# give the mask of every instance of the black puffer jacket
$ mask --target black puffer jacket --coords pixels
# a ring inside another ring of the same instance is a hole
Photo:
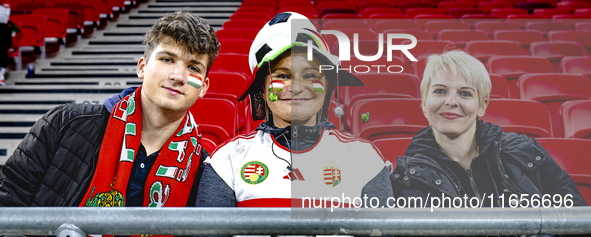
[[[0,206],[71,206],[79,194],[84,191],[90,180],[97,162],[98,154],[110,113],[103,105],[81,104],[66,104],[52,109],[39,120],[31,129],[2,168],[0,175]]]
[[[541,197],[545,194],[553,195],[557,194],[564,198],[571,193],[574,206],[586,206],[585,201],[571,178],[553,159],[548,153],[535,139],[513,133],[504,133],[500,127],[492,124],[477,121],[476,142],[479,147],[479,156],[472,161],[471,169],[467,171],[441,151],[436,141],[431,127],[425,128],[418,132],[407,149],[404,156],[398,157],[396,170],[390,175],[395,197],[420,197],[430,205],[430,200],[425,200],[428,196],[441,198],[443,193],[447,197],[481,197],[486,193],[485,206],[500,206],[509,207],[509,195],[516,194],[518,198],[523,194],[529,194],[528,198],[537,193]],[[504,200],[499,200],[499,197],[504,194]],[[492,193],[493,201],[489,201]]]
[[[55,107],[43,116],[31,129],[5,164],[0,171],[0,206],[71,206],[76,203],[78,197],[84,195],[92,178],[97,162],[102,141],[110,115],[110,111],[117,102],[135,90],[135,88],[129,88],[106,100],[103,105],[81,104],[68,104]],[[199,165],[195,180],[188,201],[189,206],[194,206],[200,179],[205,166]],[[205,149],[201,149],[201,163],[210,155]]]

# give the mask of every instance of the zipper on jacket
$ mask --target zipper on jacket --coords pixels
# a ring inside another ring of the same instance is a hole
[[[472,169],[466,171],[470,180],[470,183],[473,190],[474,195],[479,198],[481,198],[480,194],[475,182],[474,177],[473,179]]]
[[[299,143],[297,138],[298,136],[298,127],[296,124],[293,128],[292,136],[293,148],[294,151],[298,151],[299,150],[299,146],[298,142]]]

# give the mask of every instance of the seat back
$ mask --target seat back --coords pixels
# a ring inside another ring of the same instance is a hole
[[[572,138],[591,139],[591,120],[588,118],[591,118],[591,101],[587,100],[580,100],[578,101],[569,101],[563,104],[561,108],[560,115],[562,118],[562,122],[564,130],[564,137],[568,138]]]
[[[361,100],[352,106],[352,134],[371,140],[375,140],[390,137],[412,137],[421,129],[429,125],[421,109],[421,99],[374,99],[372,100]],[[361,114],[365,115],[363,120]]]
[[[509,99],[502,99],[500,100],[490,100],[490,101],[485,114],[481,119],[485,122],[489,122],[502,127],[504,132],[514,132],[527,135],[531,137],[552,137],[552,124],[550,118],[550,114],[547,108],[541,103],[536,101],[532,101]]]

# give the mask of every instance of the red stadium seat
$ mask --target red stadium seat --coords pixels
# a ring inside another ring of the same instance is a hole
[[[544,58],[540,58],[529,56],[494,56],[489,58],[488,65],[489,71],[502,76],[507,79],[511,98],[520,98],[518,83],[518,78],[522,75],[528,73],[552,73],[552,65],[550,61]]]
[[[368,9],[377,8],[391,8],[393,11],[394,9],[394,5],[390,3],[382,2],[361,2],[359,6],[359,12],[364,12]]]
[[[43,15],[20,14],[10,16],[10,21],[15,22],[19,22],[21,27],[21,31],[12,39],[17,41],[16,45],[23,46],[44,47],[44,31],[46,27],[47,17]]]
[[[332,30],[351,29],[368,29],[371,27],[364,21],[357,20],[335,19],[326,19],[322,21],[322,30]]]
[[[591,49],[591,32],[585,32],[579,31],[581,32],[571,31],[552,31],[548,32],[548,37],[550,41],[573,41],[579,43],[580,43],[588,49]]]
[[[548,109],[541,103],[536,101],[507,99],[499,99],[497,100],[491,100],[485,114],[481,119],[485,122],[489,122],[502,127],[504,132],[514,132],[527,135],[531,137],[552,137],[552,125]]]
[[[445,13],[448,13],[450,9],[455,8],[474,8],[472,3],[462,2],[444,1],[446,2],[439,2],[438,5],[437,4],[439,10]]]
[[[494,40],[484,40],[482,41],[470,41],[466,43],[465,50],[473,56],[478,59],[484,63],[488,60],[488,58],[495,55],[510,56],[517,56],[526,54],[522,49],[520,44],[512,41]]]
[[[591,140],[581,139],[550,138],[539,138],[535,140],[550,154],[550,155],[558,165],[570,174],[576,174],[591,175],[591,170],[587,167],[591,167],[591,159],[587,156],[581,154],[586,154],[590,146],[591,148]]]
[[[95,24],[98,26],[100,23],[100,1],[92,0],[70,0],[67,2],[72,3],[79,3],[84,4],[84,31],[83,35],[89,35],[93,33]]]
[[[418,15],[423,14],[433,14],[437,15],[440,14],[444,14],[443,12],[437,9],[433,8],[411,8],[407,9],[405,14],[410,18],[414,18]]]
[[[234,102],[225,99],[215,98],[199,98],[189,110],[194,117],[196,123],[199,124],[199,128],[203,136],[207,137],[218,145],[231,138],[236,136],[237,110]],[[215,117],[210,113],[205,113],[202,111],[215,111]],[[202,128],[207,126],[209,124],[209,128]]]
[[[591,199],[591,175],[587,175],[571,174],[570,176],[585,200],[586,200],[587,204],[591,203],[591,201],[587,201]]]
[[[65,9],[55,8],[47,8],[35,10],[31,13],[33,14],[46,16],[47,20],[45,31],[45,37],[53,37],[61,39],[66,37],[66,32],[68,21],[69,10]]]
[[[386,138],[373,141],[374,144],[378,149],[381,152],[382,156],[392,163],[394,169],[396,166],[396,161],[399,156],[404,156],[406,150],[412,141],[412,138],[408,137],[409,138]]]
[[[442,13],[439,13],[435,14],[418,14],[414,16],[415,21],[421,24],[425,24],[424,23],[424,22],[428,22],[434,19],[438,20],[443,19],[455,19],[453,16],[444,14]],[[422,21],[423,23],[421,23]]]
[[[222,29],[217,31],[216,34],[219,40],[220,39],[233,39],[254,40],[259,31],[258,29],[249,29],[235,28],[232,28],[228,29]]]
[[[474,26],[475,29],[484,31],[492,35],[495,31],[500,30],[520,30],[520,28],[518,24],[506,22],[503,22],[499,20],[480,20],[482,21],[477,21]]]
[[[407,9],[416,8],[433,8],[433,5],[429,3],[423,3],[425,2],[419,3],[418,1],[416,2],[410,2],[404,1],[397,7],[403,12],[401,13],[406,14]]]
[[[257,13],[265,14],[269,14],[276,15],[277,13],[277,9],[272,7],[256,7],[252,6],[254,7],[241,7],[235,11],[235,15],[236,13],[241,14],[246,13],[250,13],[259,14]]]
[[[553,8],[553,6],[548,3],[542,2],[521,2],[518,4],[518,8],[520,8],[524,9],[528,11],[528,13],[534,13],[532,12],[536,9]]]
[[[575,15],[583,16],[587,16],[587,17],[591,16],[591,8],[583,8],[581,9],[576,9],[575,11]]]
[[[521,99],[538,101],[544,104],[549,109],[553,126],[553,133],[555,137],[562,137],[563,133],[559,114],[560,108],[564,102],[572,100],[587,100],[591,99],[591,81],[587,78],[580,75],[558,74],[525,74],[518,79]]]
[[[505,18],[510,14],[527,14],[528,12],[528,11],[524,9],[514,8],[496,8],[491,10],[491,15],[495,15],[500,17],[501,18]]]
[[[461,22],[467,23],[473,26],[474,26],[476,22],[484,20],[489,20],[500,19],[500,17],[488,14],[481,13],[479,14],[466,14],[461,17]]]
[[[526,2],[541,2],[550,4],[550,5],[555,7],[557,5],[558,1],[559,0],[526,0]]]
[[[559,2],[556,7],[560,10],[566,10],[570,13],[574,12],[574,10],[581,8],[591,8],[591,4],[587,2],[577,1],[561,1],[563,2]]]
[[[456,21],[457,20],[435,20],[425,23],[425,29],[429,32],[436,34],[440,31],[443,30],[469,30],[472,28],[469,24]]]
[[[266,21],[260,20],[231,20],[226,22],[225,22],[222,27],[224,29],[255,29],[260,30],[266,23]]]
[[[215,62],[211,67],[210,71],[225,71],[236,72],[245,74],[248,79],[253,73],[250,71],[248,55],[243,54],[223,53],[225,54],[220,54],[218,58],[216,58]]]
[[[407,16],[400,13],[372,13],[366,18],[369,19],[373,19],[377,20],[382,19],[405,19],[409,18]]]
[[[255,13],[235,13],[230,16],[230,20],[262,20],[266,22],[267,22],[273,18],[274,16],[273,14]]]
[[[490,94],[490,98],[494,99],[503,98],[510,98],[509,90],[509,86],[507,80],[503,76],[495,74],[489,74],[492,88]]]
[[[33,11],[37,9],[40,9],[49,7],[50,6],[46,3],[21,3],[13,7],[12,14],[29,14]]]
[[[488,33],[480,30],[455,30],[449,29],[451,30],[443,30],[439,31],[438,35],[438,39],[443,40],[448,40],[454,42],[458,48],[464,48],[466,42],[470,41],[479,40],[490,40]]]
[[[364,82],[365,86],[353,87],[344,87],[341,89],[342,95],[339,99],[341,99],[346,108],[360,100],[365,99],[368,95],[372,94],[376,97],[383,95],[383,97],[410,98],[420,98],[419,85],[420,81],[415,75],[406,73],[399,73],[393,74],[381,72],[382,73],[356,73],[355,75]]]
[[[317,6],[316,8],[320,17],[323,18],[325,14],[340,13],[348,13],[354,14],[358,13],[354,5],[349,2],[345,1],[320,1]],[[348,18],[339,18],[342,19],[350,19]],[[332,18],[335,19],[339,19],[337,18]]]
[[[553,15],[560,14],[569,14],[569,11],[567,10],[551,9],[545,8],[541,8],[543,9],[536,9],[533,11],[533,15],[536,15],[545,17],[547,19],[551,19]]]
[[[259,0],[261,1],[244,1],[240,6],[240,8],[249,7],[271,7],[276,9],[277,8],[277,4],[276,1],[265,1]]]
[[[455,45],[452,41],[442,40],[437,41],[435,40],[417,40],[417,45],[413,48],[408,51],[418,60],[420,60],[420,58],[429,56],[431,54],[440,54],[446,51],[449,51],[457,49]],[[405,60],[405,67],[411,68],[411,62],[401,51],[399,56]]]
[[[352,106],[352,122],[352,134],[370,140],[375,140],[384,138],[403,137],[412,137],[421,129],[428,126],[428,122],[423,113],[420,99],[372,99],[374,100],[360,101]],[[361,119],[361,114],[366,114],[369,113],[369,118],[365,123]]]
[[[490,13],[492,10],[492,9],[511,8],[513,8],[513,4],[512,4],[508,2],[481,2],[479,3],[478,4],[478,9],[479,9],[486,13]]]
[[[57,3],[59,4],[54,4],[54,8],[63,8],[69,10],[67,32],[67,41],[68,43],[77,41],[77,32],[83,30],[84,21],[85,17],[84,16],[84,5],[80,3]]]
[[[369,19],[371,15],[376,14],[402,14],[401,10],[397,8],[367,8],[362,11],[362,18],[367,19]]]
[[[530,45],[530,49],[532,56],[541,57],[549,59],[553,64],[554,72],[560,72],[559,64],[561,59],[565,56],[586,56],[587,54],[584,46],[580,44],[575,42],[565,41],[554,41],[552,42],[534,42]]]
[[[586,75],[587,77],[591,77],[591,57],[583,56],[567,56],[561,59],[561,68],[563,73],[580,74]]]
[[[546,41],[545,37],[541,32],[533,30],[498,30],[494,32],[494,36],[495,40],[508,40],[513,41],[518,43],[525,49],[529,49],[532,42]]]
[[[471,15],[478,14],[482,14],[484,13],[480,10],[473,8],[451,8],[448,13],[451,17],[452,16],[457,19],[461,19],[464,15],[468,15],[473,14]]]
[[[591,31],[591,22],[578,22],[574,24],[576,31]]]
[[[541,32],[545,34],[550,31],[557,30],[570,30],[570,26],[564,23],[554,22],[529,22],[527,23],[526,24],[526,29],[531,30],[536,30]]]
[[[321,14],[321,19],[361,19],[361,17],[359,14],[355,13],[327,13],[322,15]]]
[[[221,45],[220,52],[221,53],[228,53],[243,54],[248,55],[250,50],[250,46],[252,45],[252,40],[238,39],[219,39],[220,45]]]
[[[589,119],[591,116],[591,101],[587,100],[579,100],[577,101],[570,101],[563,104],[561,108],[560,113],[564,130],[564,137],[568,138],[572,138],[591,139],[591,120]]]
[[[422,26],[420,24],[413,22],[405,22],[403,23],[404,20],[375,20],[374,23],[373,28],[375,32],[382,33],[387,30],[423,30]]]

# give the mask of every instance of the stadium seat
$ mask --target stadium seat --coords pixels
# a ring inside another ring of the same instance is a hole
[[[563,73],[580,74],[582,74],[586,76],[591,78],[591,57],[583,56],[567,56],[561,59],[561,68]]]
[[[470,41],[466,43],[465,50],[473,56],[481,61],[486,64],[487,59],[494,55],[515,56],[524,55],[526,54],[522,49],[520,44],[512,41],[496,40],[485,40],[481,41]]]
[[[542,9],[546,8],[553,9],[553,7],[551,4],[543,2],[521,2],[518,4],[518,8],[524,9],[526,10],[531,14],[536,9]]]
[[[591,50],[591,32],[575,31],[549,31],[548,34],[549,41],[573,41],[579,43],[580,43],[584,46],[589,50]]]
[[[491,15],[495,15],[500,17],[501,18],[505,18],[510,14],[527,14],[528,12],[528,11],[524,9],[514,8],[496,8],[491,10]]]
[[[474,26],[476,22],[486,20],[490,20],[501,19],[497,16],[495,16],[488,14],[466,14],[461,17],[461,22],[467,23],[473,26]]]
[[[448,13],[451,17],[452,16],[457,19],[461,19],[464,15],[468,15],[473,14],[471,15],[478,14],[483,14],[482,11],[474,8],[451,8]],[[473,25],[473,24],[468,23],[468,24]],[[468,22],[463,22],[466,23]]]
[[[568,13],[573,13],[576,9],[585,8],[591,8],[591,4],[587,2],[579,1],[562,1],[557,4],[556,8],[560,10],[566,10],[570,12]]]
[[[445,13],[449,13],[449,10],[453,8],[473,8],[473,4],[465,2],[443,1],[445,2],[439,2],[437,6],[437,8],[441,11]]]
[[[359,14],[355,13],[327,13],[323,15],[322,14],[321,19],[325,20],[326,19],[361,19],[361,17]]]
[[[246,13],[256,13],[269,14],[276,15],[277,13],[277,8],[276,8],[269,6],[260,6],[254,7],[256,6],[251,6],[249,7],[241,7],[236,10],[235,13],[241,13],[239,14]]]
[[[322,30],[333,30],[354,29],[364,29],[366,30],[371,27],[364,21],[362,20],[357,20],[337,19],[326,19],[322,21]]]
[[[367,8],[362,11],[362,18],[367,19],[369,19],[371,15],[376,14],[402,14],[401,10],[397,8]]]
[[[405,22],[405,20],[375,20],[374,23],[373,28],[376,32],[381,33],[387,30],[423,30],[423,28],[420,24],[413,22]]]
[[[346,1],[321,1],[316,8],[319,16],[323,19],[326,14],[341,13],[346,13],[354,14],[358,13],[354,5]],[[339,18],[342,19],[350,19],[348,18]],[[338,18],[332,18],[335,19],[340,19]]]
[[[360,101],[353,105],[352,111],[352,134],[370,140],[375,140],[384,138],[405,137],[412,137],[421,129],[428,126],[428,122],[423,113],[420,99],[372,99],[374,100]],[[369,119],[365,122],[362,121],[361,114],[366,114],[369,113]]]
[[[559,30],[570,30],[570,28],[567,24],[563,23],[555,22],[529,22],[527,23],[526,24],[526,29],[531,30],[536,30],[546,34],[550,31]]]
[[[488,68],[490,72],[503,76],[507,80],[510,92],[510,98],[514,98],[516,99],[520,98],[520,91],[518,85],[518,78],[522,75],[528,73],[553,73],[551,62],[547,59],[529,56],[494,56],[488,59]]]
[[[581,193],[583,197],[586,201],[588,205],[591,204],[591,201],[587,201],[591,199],[591,175],[570,174],[570,176],[573,180],[578,189]]]
[[[575,11],[575,15],[583,16],[587,16],[587,17],[591,16],[591,8],[583,8],[581,9],[576,9]]]
[[[425,8],[430,9],[428,8],[433,8],[433,5],[429,3],[410,2],[403,1],[399,6],[398,4],[398,8],[403,12],[401,13],[406,14],[407,9],[416,8]]]
[[[443,30],[439,31],[438,35],[438,39],[443,40],[448,40],[456,43],[456,47],[460,48],[464,48],[466,42],[470,41],[479,40],[490,40],[489,36],[486,32],[479,30],[461,30],[451,29],[449,30]]]
[[[372,13],[366,18],[374,20],[373,19],[377,20],[382,19],[405,19],[409,18],[407,16],[400,13]]]
[[[64,44],[67,35],[66,31],[67,27],[69,11],[67,9],[51,8],[45,8],[43,9],[38,9],[33,11],[32,14],[37,15],[42,15],[47,18],[46,27],[44,30],[44,34],[46,46],[47,53],[50,54],[58,52],[60,47],[60,43]]]
[[[70,0],[67,2],[72,3],[80,3],[84,5],[84,31],[83,35],[91,35],[94,31],[94,29],[95,23],[97,27],[100,23],[100,1],[92,0]]]
[[[108,23],[108,19],[114,19],[113,12],[113,2],[109,0],[101,0],[99,6],[99,16],[100,20],[99,29],[104,29],[104,27],[106,27]]]
[[[194,116],[195,122],[199,124],[199,128],[203,136],[208,137],[218,145],[223,142],[235,136],[236,134],[237,110],[234,102],[225,99],[215,98],[199,98],[189,110],[192,114]],[[203,129],[201,128],[206,125],[213,125],[211,131],[206,131],[209,129]],[[216,111],[215,116],[210,113],[205,113],[202,111]],[[216,129],[214,128],[222,128],[220,129]]]
[[[591,175],[591,170],[587,167],[591,167],[591,159],[581,154],[586,154],[591,144],[591,140],[583,139],[550,138],[539,138],[535,140],[550,154],[550,155],[558,165],[570,174],[576,174]]]
[[[244,1],[240,6],[240,8],[251,7],[271,7],[277,9],[277,5],[276,1]]]
[[[445,14],[441,11],[437,9],[433,8],[410,8],[406,10],[406,14],[408,18],[417,18],[417,16],[422,15],[443,15]],[[439,17],[439,19],[445,18],[443,17]],[[431,18],[434,19],[438,19],[436,18]]]
[[[266,21],[260,20],[231,20],[225,22],[222,27],[224,29],[238,29],[242,28],[243,29],[255,29],[260,30],[266,23]]]
[[[224,53],[219,55],[215,62],[211,67],[210,71],[224,71],[237,72],[245,74],[248,79],[252,74],[248,62],[249,62],[248,55],[242,54]]]
[[[547,19],[551,19],[553,15],[560,14],[569,14],[569,11],[567,10],[551,9],[543,8],[541,9],[534,9],[533,13],[531,14],[536,15],[537,15],[545,17]]]
[[[553,65],[554,72],[560,72],[559,64],[561,59],[565,56],[585,56],[587,55],[585,47],[580,44],[575,42],[565,41],[553,41],[551,42],[533,42],[530,46],[531,55],[533,56],[545,58],[549,59]]]
[[[485,122],[489,122],[502,127],[504,132],[514,132],[527,135],[531,137],[552,137],[552,125],[549,112],[545,105],[536,101],[509,99],[498,99],[494,100],[491,100],[482,119]]]
[[[487,32],[491,37],[493,33],[498,30],[520,30],[520,28],[518,24],[506,22],[503,22],[499,20],[480,20],[482,21],[477,21],[474,26],[474,29],[479,30],[480,30]]]
[[[591,31],[591,22],[576,22],[574,26],[577,31]]]
[[[262,20],[266,22],[267,22],[273,18],[274,16],[273,14],[255,13],[235,13],[230,16],[230,20]]]
[[[364,13],[367,9],[378,8],[389,8],[393,10],[394,10],[394,5],[390,3],[384,2],[361,2],[358,8],[360,10],[358,11]],[[396,10],[398,10],[397,8]]]
[[[18,42],[16,45],[23,46],[44,47],[44,31],[46,27],[47,17],[43,15],[20,14],[10,16],[10,21],[15,22],[19,22],[21,27],[21,31],[12,39]]]
[[[385,95],[390,94],[390,97],[405,98],[419,98],[420,96],[419,88],[420,80],[414,74],[402,73],[391,74],[382,72],[380,73],[375,72],[373,73],[355,73],[356,76],[364,82],[365,86],[351,87],[344,87],[339,91],[343,92],[341,98],[346,107],[353,104],[371,94],[376,95]]]
[[[469,24],[456,21],[457,20],[435,20],[427,22],[424,26],[426,30],[431,33],[436,34],[440,31],[443,30],[469,30],[472,28]]]
[[[251,29],[235,28],[231,28],[229,29],[223,29],[216,31],[216,36],[217,34],[218,39],[234,39],[251,40],[252,42],[258,33],[259,29]]]
[[[507,80],[503,76],[495,74],[489,74],[491,82],[492,90],[491,88],[490,97],[492,99],[497,99],[502,98],[507,99],[505,98],[510,98],[509,90],[509,86]]]
[[[563,104],[560,110],[560,114],[564,130],[564,138],[570,138],[591,139],[591,120],[588,118],[591,118],[591,100],[578,100],[576,101],[569,101]]]
[[[555,137],[563,137],[562,126],[560,120],[560,107],[564,102],[572,100],[591,100],[591,81],[587,77],[580,75],[558,74],[523,74],[518,80],[521,99],[538,101],[544,104],[549,109],[551,116],[551,120],[553,124],[553,133]]]
[[[482,10],[485,13],[489,13],[494,9],[509,8],[513,8],[513,6],[511,3],[507,2],[490,2],[487,1],[483,2],[479,2],[478,5],[478,9]]]
[[[41,9],[49,7],[50,6],[46,3],[20,3],[13,8],[12,13],[13,14],[29,14],[33,11],[37,9]]]
[[[452,41],[442,40],[417,40],[417,45],[413,48],[408,51],[418,60],[420,60],[420,58],[429,56],[431,54],[440,54],[445,51],[449,51],[457,49],[455,45]],[[405,68],[411,68],[412,65],[410,61],[401,51],[399,55],[405,62]]]
[[[494,40],[508,40],[513,41],[518,43],[525,49],[529,50],[531,43],[541,41],[546,41],[545,37],[541,32],[533,30],[498,30],[494,32]]]
[[[252,45],[252,40],[238,39],[219,39],[220,45],[221,45],[220,52],[221,53],[233,53],[249,55],[248,54],[250,50],[250,46]]]
[[[558,1],[559,0],[527,0],[524,2],[542,2],[547,3],[554,7],[557,5]]]
[[[241,73],[236,72],[220,71],[212,71],[207,75],[210,80],[209,88],[205,97],[209,97],[213,95],[229,95],[228,99],[229,98],[233,98],[233,101],[237,101],[237,100],[242,94],[245,91],[250,79],[245,76]]]
[[[397,157],[403,156],[406,150],[412,141],[412,138],[409,137],[405,138],[386,138],[372,141],[378,149],[384,158],[385,158],[393,164],[393,170],[396,166]]]
[[[54,8],[61,8],[68,9],[69,13],[68,17],[67,36],[67,43],[76,42],[77,38],[78,31],[83,31],[84,19],[85,19],[84,14],[84,5],[79,3],[58,3],[54,4]]]

